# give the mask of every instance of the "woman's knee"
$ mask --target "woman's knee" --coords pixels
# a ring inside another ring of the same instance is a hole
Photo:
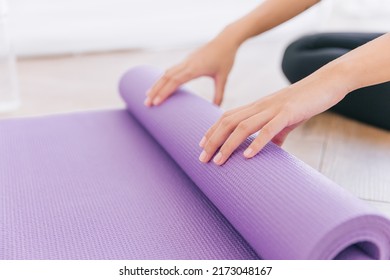
[[[287,46],[283,55],[281,68],[288,80],[293,83],[301,79],[315,71],[323,65],[332,60],[341,54],[339,49],[336,54],[332,50],[328,53],[329,44],[333,44],[331,42],[335,34],[329,33],[319,33],[315,34],[305,35],[295,40]]]
[[[306,35],[295,40],[287,46],[285,50],[283,55],[281,67],[284,74],[291,83],[296,82],[299,78],[299,73],[297,73],[297,69],[299,68],[299,64],[301,64],[301,53],[306,50],[308,46],[312,41],[316,35]]]

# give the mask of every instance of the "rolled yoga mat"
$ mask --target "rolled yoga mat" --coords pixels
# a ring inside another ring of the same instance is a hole
[[[390,222],[382,215],[308,166],[271,143],[253,159],[245,160],[241,153],[251,140],[244,143],[222,167],[211,164],[203,164],[198,161],[200,150],[198,143],[204,133],[221,115],[221,110],[181,88],[161,106],[150,108],[143,106],[146,91],[160,75],[160,71],[147,67],[137,67],[126,73],[120,81],[120,90],[129,110],[120,110],[72,114],[37,118],[8,120],[0,122],[0,259],[275,259],[390,259]]]
[[[221,212],[257,253],[263,259],[298,259],[369,258],[390,259],[390,233],[389,220],[318,172],[270,142],[257,156],[248,161],[241,155],[252,139],[242,144],[226,163],[222,167],[211,164],[202,164],[197,159],[201,151],[198,144],[205,132],[222,114],[221,110],[206,101],[191,94],[185,90],[181,89],[163,105],[151,109],[141,105],[145,97],[145,92],[161,74],[157,71],[144,66],[129,71],[121,80],[120,91],[131,113],[168,153],[191,179]]]

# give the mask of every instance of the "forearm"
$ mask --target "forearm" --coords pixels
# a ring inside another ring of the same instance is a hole
[[[203,150],[199,158],[204,163],[209,162],[217,151],[217,155],[212,160],[218,165],[223,165],[232,154],[248,136],[260,131],[244,152],[244,157],[253,158],[270,140],[279,145],[281,145],[288,134],[296,127],[303,122],[333,106],[349,92],[358,88],[380,83],[390,80],[390,53],[388,49],[390,42],[390,34],[386,34],[366,44],[327,64],[315,72],[303,79],[274,93],[248,105],[226,112],[206,133],[200,143]]]
[[[390,42],[390,32],[351,51],[337,59],[329,63],[304,79],[297,83],[303,84],[314,82],[324,84],[324,87],[330,88],[328,92],[333,100],[340,100],[350,92],[360,88],[390,81],[390,54],[389,50]]]
[[[346,75],[346,85],[349,91],[368,86],[390,81],[390,53],[389,49],[390,43],[390,33],[381,36],[374,40],[363,45],[362,46],[351,51],[333,62],[341,68],[343,68]]]
[[[228,35],[238,46],[246,40],[252,37],[260,34],[275,27],[284,22],[292,18],[319,2],[321,0],[265,0],[264,2],[248,14],[227,26],[220,35],[223,36]]]

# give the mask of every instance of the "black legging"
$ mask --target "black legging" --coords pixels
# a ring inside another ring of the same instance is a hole
[[[377,33],[322,33],[318,34],[305,36],[295,41],[288,46],[284,54],[282,65],[283,72],[291,83],[298,81],[310,74],[329,62],[337,58],[351,50],[378,37],[383,34]],[[390,82],[384,83],[359,89],[350,93],[341,101],[330,109],[331,110],[342,115],[385,129],[390,130]]]

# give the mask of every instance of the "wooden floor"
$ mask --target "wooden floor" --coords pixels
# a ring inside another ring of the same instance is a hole
[[[191,50],[183,50],[151,52],[145,51],[131,51],[43,58],[23,59],[18,61],[19,78],[22,102],[20,109],[12,113],[0,114],[0,118],[40,115],[88,110],[125,107],[117,93],[117,82],[122,73],[131,66],[142,64],[149,64],[165,68],[180,60]],[[330,113],[324,113],[312,119],[295,130],[286,141],[284,148],[350,191],[390,216],[390,132],[371,127]],[[281,57],[282,47],[272,43],[251,42],[241,49],[230,77],[223,107],[229,109],[257,99],[287,85],[279,68]],[[188,87],[203,97],[210,99],[213,91],[212,82],[204,77],[188,84]]]

